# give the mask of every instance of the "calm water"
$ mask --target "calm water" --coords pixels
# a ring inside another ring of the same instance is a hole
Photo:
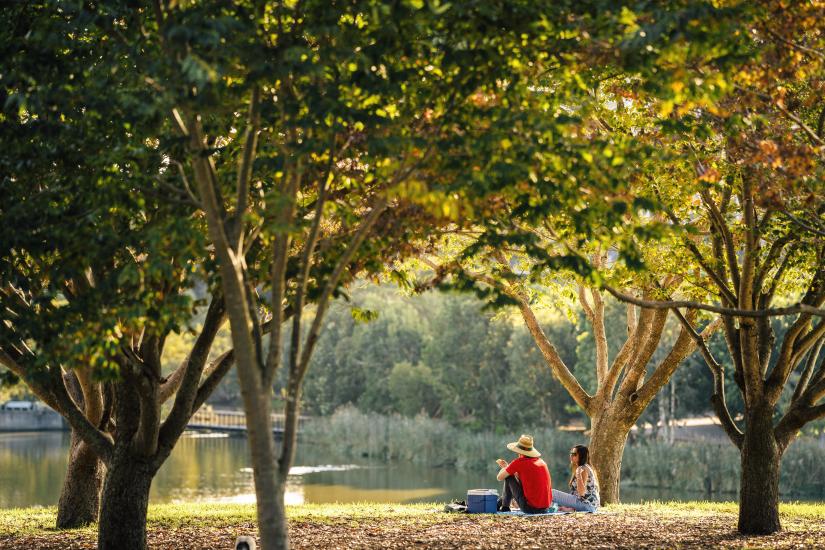
[[[389,466],[372,462],[353,464],[329,460],[302,450],[289,476],[286,499],[288,504],[367,501],[380,502],[407,502],[445,500],[463,495],[468,488],[489,486],[494,477],[445,469],[433,469],[404,465]],[[225,502],[254,502],[253,478],[245,438],[217,436],[213,434],[185,434],[154,480],[151,495],[152,502],[168,502],[202,500]],[[69,434],[61,432],[41,432],[37,433],[0,433],[0,508],[56,504],[65,472],[69,445]]]
[[[371,501],[397,503],[431,501],[447,501],[454,498],[463,498],[468,488],[494,488],[497,468],[492,464],[489,472],[467,472],[444,468],[429,468],[417,465],[364,462],[353,464],[310,453],[305,446],[299,446],[299,453],[289,478],[286,499],[288,504]],[[187,434],[182,438],[154,481],[151,496],[152,502],[201,501],[234,502],[254,502],[253,481],[245,438],[218,436],[214,434]],[[69,433],[57,432],[0,433],[0,508],[56,505],[66,466],[69,443]],[[654,499],[669,500],[707,498],[703,495],[686,494],[622,487],[622,499],[626,502]],[[555,476],[555,486],[560,487],[565,483]],[[731,500],[735,495],[722,495],[723,500]]]

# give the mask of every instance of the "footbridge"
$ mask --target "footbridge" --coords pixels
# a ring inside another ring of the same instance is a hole
[[[193,431],[203,431],[237,433],[242,433],[247,431],[245,412],[238,410],[200,410],[192,416],[186,429]],[[281,414],[271,414],[273,433],[277,436],[282,436],[284,432],[285,420],[285,415]],[[310,418],[302,416],[298,422],[298,431]]]

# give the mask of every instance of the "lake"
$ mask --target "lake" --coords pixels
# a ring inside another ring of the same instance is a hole
[[[289,476],[286,497],[287,504],[371,501],[387,503],[442,502],[464,497],[468,488],[497,488],[495,478],[497,469],[493,463],[488,472],[466,471],[409,464],[389,464],[366,460],[353,463],[326,457],[299,443],[299,452]],[[254,502],[253,480],[246,439],[218,434],[186,433],[156,477],[152,487],[151,501],[156,503],[201,501],[224,502]],[[0,508],[56,505],[67,462],[70,435],[66,432],[35,432],[29,433],[0,433]],[[622,501],[707,499],[704,494],[689,494],[622,486]],[[554,473],[555,487],[566,485],[560,473]],[[734,500],[735,494],[718,496],[723,500]]]

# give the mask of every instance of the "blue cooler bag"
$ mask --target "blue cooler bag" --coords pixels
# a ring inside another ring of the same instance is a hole
[[[467,513],[495,513],[497,509],[498,494],[496,489],[474,489],[467,492]]]

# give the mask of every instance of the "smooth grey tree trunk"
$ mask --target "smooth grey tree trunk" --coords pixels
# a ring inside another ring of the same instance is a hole
[[[277,482],[277,463],[275,452],[274,439],[269,418],[269,408],[261,395],[252,400],[265,410],[254,410],[245,399],[250,455],[253,468],[258,526],[262,550],[286,550],[289,546],[286,531],[286,521],[283,505],[284,487]]]
[[[275,495],[275,501],[276,519],[273,526],[275,535],[275,547],[280,550],[285,550],[289,548],[288,527],[286,518],[285,503],[285,496],[286,482],[277,481],[277,487]]]

